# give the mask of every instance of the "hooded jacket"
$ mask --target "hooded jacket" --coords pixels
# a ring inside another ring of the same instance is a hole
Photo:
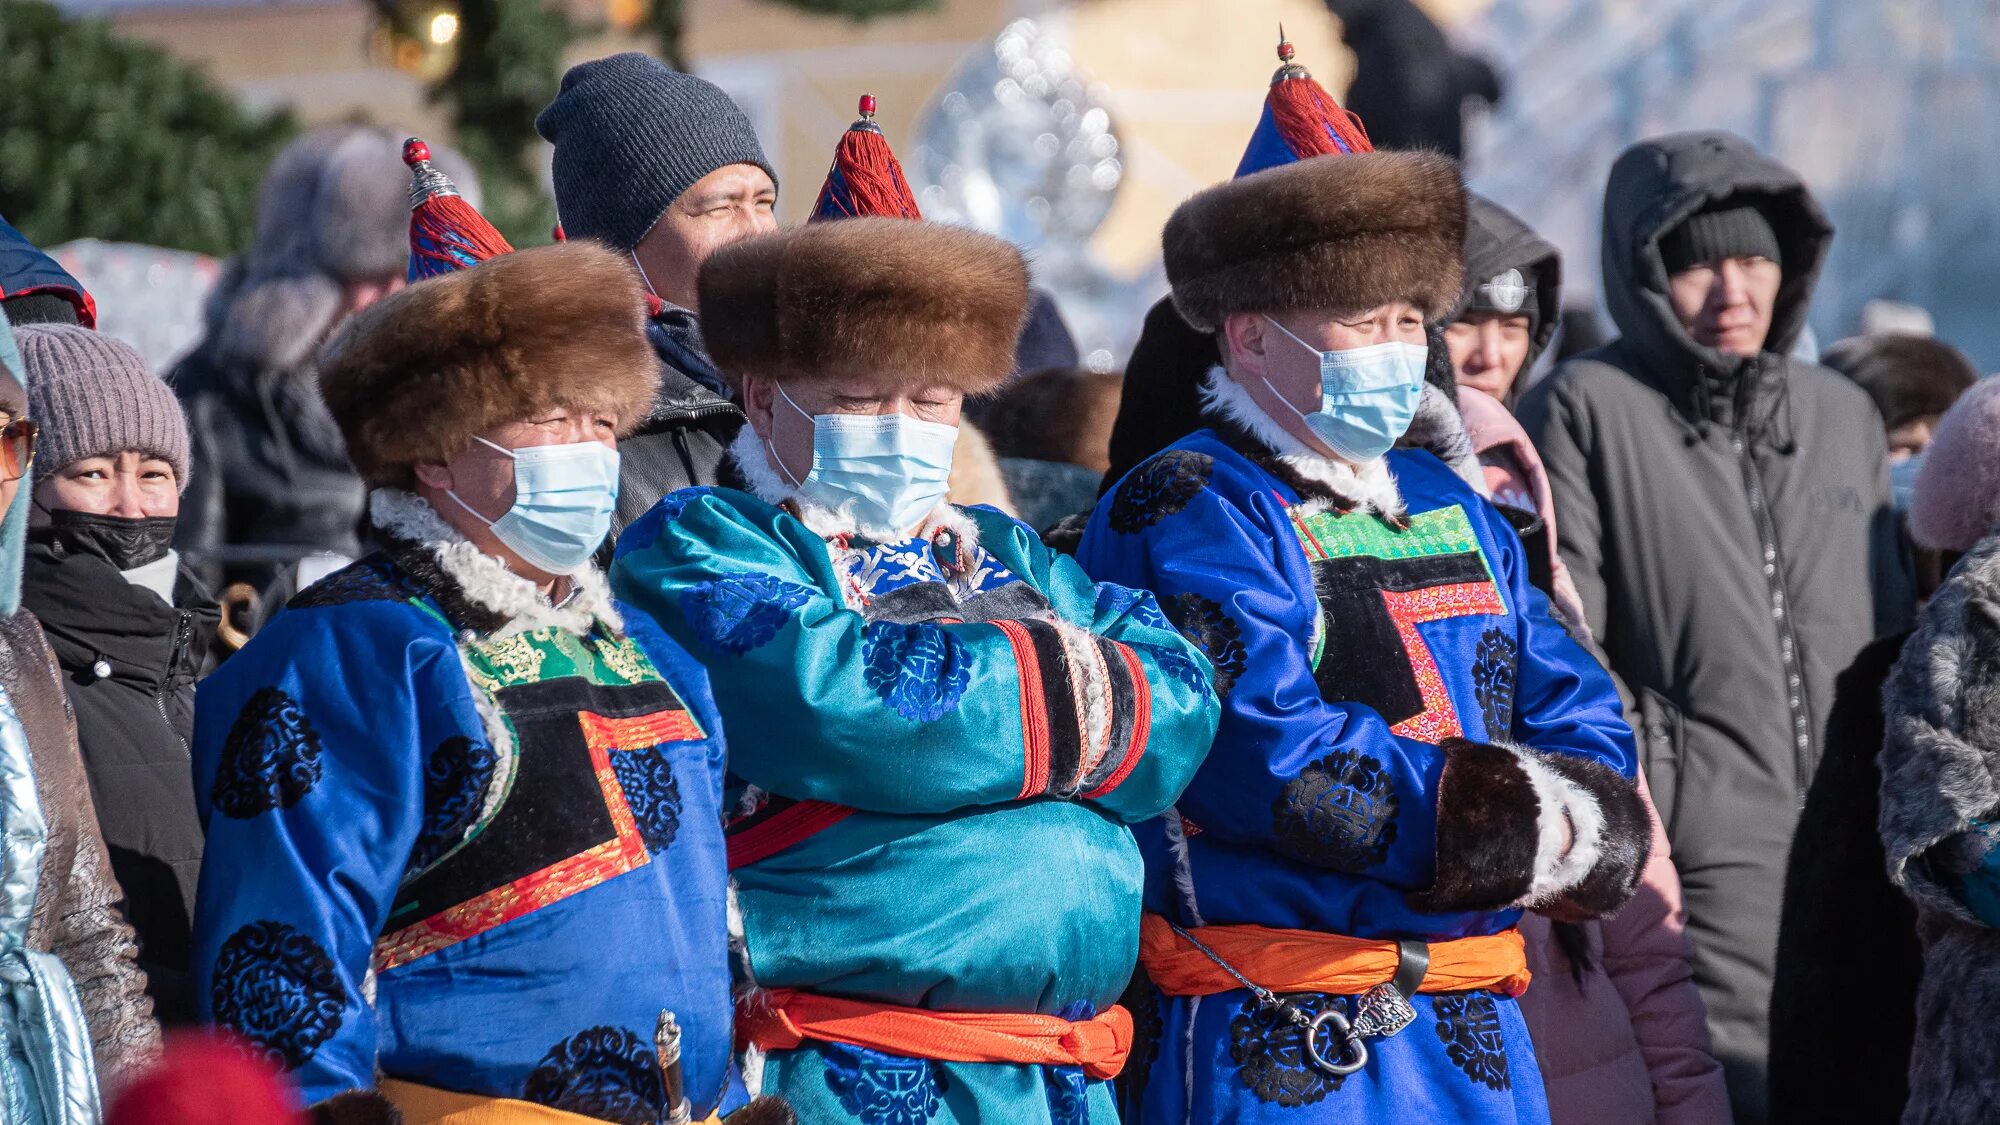
[[[194,1006],[187,982],[192,915],[204,836],[195,809],[190,752],[196,679],[219,618],[212,600],[184,568],[176,587],[176,604],[168,605],[152,591],[130,583],[109,562],[37,535],[28,547],[23,603],[40,621],[62,672],[112,869],[125,893],[126,912],[141,941],[141,960],[159,1016],[170,1024],[193,1021]]]
[[[1527,377],[1555,334],[1561,315],[1561,259],[1559,251],[1511,212],[1479,194],[1469,194],[1465,242],[1466,290],[1458,308],[1447,318],[1448,322],[1460,319],[1477,288],[1509,269],[1534,272],[1536,327],[1529,349],[1505,405],[1512,409],[1527,385]]]
[[[1739,1121],[1763,1120],[1765,1031],[1782,881],[1795,818],[1819,755],[1835,677],[1871,639],[1908,621],[1913,596],[1890,505],[1881,420],[1863,391],[1836,373],[1786,357],[1806,321],[1807,305],[1833,232],[1797,176],[1731,134],[1672,135],[1635,145],[1616,162],[1607,187],[1603,239],[1604,289],[1620,338],[1569,361],[1523,396],[1519,415],[1545,461],[1563,530],[1561,550],[1611,667],[1632,692],[1644,764],[1681,872],[1696,953],[1695,969]],[[1780,242],[1785,267],[1764,352],[1752,357],[1727,356],[1695,343],[1673,313],[1658,239],[1707,204],[1733,195],[1759,200]]]

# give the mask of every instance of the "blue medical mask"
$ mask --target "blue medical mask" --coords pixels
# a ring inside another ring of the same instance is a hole
[[[1889,471],[1893,508],[1898,511],[1907,512],[1911,505],[1918,476],[1923,463],[1923,453],[1919,451],[1902,461],[1890,464]]]
[[[619,491],[619,452],[597,441],[525,447],[513,451],[479,437],[474,438],[514,461],[515,494],[512,506],[498,520],[489,520],[452,492],[446,494],[490,528],[496,537],[529,564],[547,573],[566,575],[581,569],[608,535]]]
[[[878,415],[825,414],[809,415],[779,385],[778,392],[791,407],[814,425],[813,464],[803,482],[793,476],[773,450],[770,458],[804,496],[831,510],[849,509],[862,525],[904,533],[914,528],[946,496],[958,427],[920,420],[898,412]]]
[[[1273,318],[1265,317],[1278,330],[1317,357],[1320,366],[1321,408],[1309,413],[1298,410],[1266,380],[1274,395],[1305,422],[1309,429],[1340,456],[1356,463],[1367,463],[1385,455],[1412,425],[1421,397],[1429,349],[1423,345],[1395,342],[1331,351],[1315,349]]]

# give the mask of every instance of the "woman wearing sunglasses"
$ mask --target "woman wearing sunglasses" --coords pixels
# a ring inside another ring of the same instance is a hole
[[[0,1118],[66,1125],[98,1120],[98,1085],[114,1086],[157,1053],[159,1042],[133,937],[117,905],[122,894],[109,865],[54,658],[36,620],[20,604],[28,504],[19,493],[33,462],[36,426],[28,417],[24,367],[4,318],[0,318],[0,823],[9,845],[0,854],[0,979],[8,982],[0,994]]]

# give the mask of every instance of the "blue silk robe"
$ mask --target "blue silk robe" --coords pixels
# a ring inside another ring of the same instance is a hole
[[[691,488],[671,495],[621,537],[613,588],[705,661],[731,742],[730,770],[741,796],[730,850],[751,978],[756,985],[943,1011],[1043,1013],[1085,1019],[1116,1002],[1136,962],[1142,864],[1128,824],[1154,817],[1173,802],[1210,744],[1217,715],[1206,664],[1142,593],[1089,581],[1070,559],[1049,552],[1026,527],[992,510],[940,508],[921,535],[894,545],[824,539],[791,514],[742,492]],[[937,1061],[809,1040],[796,1049],[774,1051],[751,1078],[816,1125],[1107,1124],[1117,1121],[1110,1088],[1073,1067]],[[771,830],[805,813],[821,828],[772,841]]]
[[[1497,933],[1515,924],[1518,910],[1424,914],[1404,898],[1433,884],[1442,739],[1456,736],[1596,759],[1629,778],[1637,763],[1611,680],[1549,615],[1544,595],[1530,586],[1522,545],[1502,516],[1429,452],[1392,452],[1387,459],[1409,510],[1409,529],[1312,502],[1261,460],[1205,428],[1137,467],[1094,510],[1077,558],[1092,576],[1150,590],[1213,663],[1224,712],[1215,747],[1172,813],[1138,831],[1146,855],[1148,907],[1185,926],[1250,923],[1360,937],[1438,940]],[[1169,998],[1134,1014],[1151,1033],[1135,1052],[1127,1119],[1151,1125],[1190,1122],[1546,1122],[1541,1080],[1516,1002],[1489,992],[1414,997],[1417,1020],[1393,1038],[1370,1040],[1370,1065],[1343,1080],[1308,1065],[1296,1031],[1241,990],[1197,998]],[[1305,993],[1292,998],[1312,1014],[1335,1005],[1352,1014],[1351,998]]]

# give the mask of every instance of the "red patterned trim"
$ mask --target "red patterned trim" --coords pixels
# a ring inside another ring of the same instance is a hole
[[[773,815],[768,819],[727,839],[727,868],[733,870],[755,863],[774,855],[845,819],[855,811],[852,807],[816,800],[803,800]]]
[[[991,622],[1006,635],[1012,647],[1019,671],[1020,696],[1025,752],[1024,783],[1016,799],[1023,799],[1046,792],[1049,784],[1051,747],[1046,700],[1043,693],[1040,659],[1028,630],[1020,622],[1003,620]]]
[[[1111,775],[1100,786],[1082,795],[1086,799],[1095,799],[1107,794],[1123,783],[1135,768],[1144,754],[1150,733],[1151,691],[1142,664],[1136,652],[1128,646],[1114,642],[1116,649],[1125,662],[1131,673],[1135,698],[1131,738],[1123,759]]]
[[[1505,614],[1505,608],[1493,583],[1484,581],[1432,587],[1408,592],[1380,591],[1404,646],[1424,707],[1420,712],[1392,726],[1392,733],[1433,744],[1449,737],[1463,737],[1463,730],[1432,651],[1417,628],[1419,623],[1461,616]]]
[[[610,759],[611,752],[646,749],[690,735],[678,733],[694,723],[686,711],[669,711],[631,718],[609,718],[585,711],[577,715],[615,833],[611,839],[384,936],[375,948],[374,963],[378,972],[387,971],[490,930],[649,863],[651,858],[640,836]]]

